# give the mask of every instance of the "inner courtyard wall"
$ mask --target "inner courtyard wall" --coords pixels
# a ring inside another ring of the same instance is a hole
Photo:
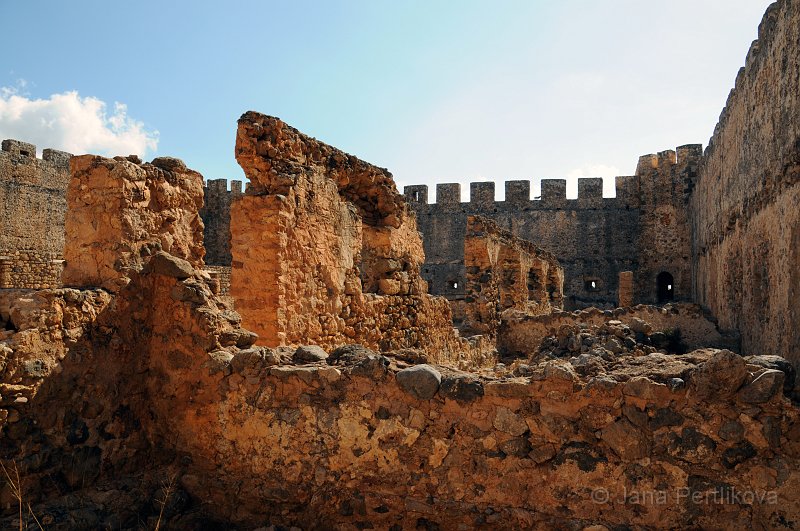
[[[404,193],[417,214],[418,225],[423,235],[426,259],[421,273],[430,285],[431,293],[457,300],[464,299],[464,258],[462,242],[466,233],[468,216],[479,215],[493,220],[500,227],[554,254],[565,270],[564,307],[569,310],[591,306],[609,309],[618,306],[619,272],[633,271],[635,287],[635,303],[658,303],[657,280],[659,274],[668,273],[673,279],[672,301],[690,301],[691,294],[690,229],[687,214],[687,206],[702,154],[700,145],[687,145],[639,158],[635,175],[616,178],[616,198],[602,197],[602,179],[578,179],[578,199],[566,199],[566,179],[542,179],[540,198],[530,199],[530,181],[509,181],[505,183],[505,201],[495,201],[494,182],[470,183],[470,201],[461,202],[460,184],[437,184],[435,203],[428,203],[428,187],[424,185],[406,186]]]
[[[800,177],[800,130],[798,124],[800,113],[800,41],[800,6],[798,2],[781,0],[768,8],[759,27],[758,38],[751,47],[707,148],[691,203],[692,251],[694,281],[693,290],[696,301],[711,310],[723,328],[740,330],[743,352],[775,352],[800,364]]]

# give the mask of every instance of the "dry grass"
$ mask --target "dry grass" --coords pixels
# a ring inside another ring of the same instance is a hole
[[[160,506],[159,516],[155,526],[154,531],[159,531],[166,506],[175,488],[175,484],[177,475],[173,473],[168,476],[166,480],[162,482],[162,488],[163,498],[156,501]]]
[[[45,531],[32,509],[29,503],[25,502],[22,483],[16,462],[12,461],[8,469],[5,464],[0,462],[1,467],[12,494],[18,503],[19,521],[19,531],[27,530],[28,526],[23,517],[24,508],[27,508],[27,512],[33,519],[40,530]]]

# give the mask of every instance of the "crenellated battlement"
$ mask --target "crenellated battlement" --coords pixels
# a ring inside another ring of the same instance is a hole
[[[495,195],[495,182],[490,181],[470,183],[469,200],[461,202],[461,185],[457,183],[436,184],[436,199],[434,203],[429,203],[429,189],[427,185],[413,185],[404,187],[404,195],[412,205],[467,206],[473,209],[501,208],[540,209],[582,209],[615,208],[620,207],[619,192],[622,186],[622,196],[631,198],[635,196],[632,189],[636,176],[617,177],[618,197],[603,197],[603,178],[578,178],[578,199],[566,199],[566,179],[541,179],[541,197],[531,199],[531,181],[523,180],[506,181],[504,185],[505,189],[505,200],[497,201]]]
[[[53,149],[45,149],[42,153],[42,158],[37,158],[37,147],[33,144],[13,139],[5,139],[0,144],[0,214],[0,269],[3,269],[0,288],[7,287],[40,289],[59,285],[61,261],[64,239],[64,219],[66,208],[66,191],[70,176],[69,165],[71,154]]]
[[[28,143],[13,139],[6,139],[2,141],[0,155],[4,160],[16,165],[34,165],[41,164],[65,171],[69,171],[69,160],[73,155],[63,151],[47,148],[43,150],[41,159],[37,158],[37,148],[34,144]]]
[[[227,195],[236,196],[243,194],[243,182],[240,180],[214,179],[207,179],[204,185],[204,191],[206,191],[207,196],[214,196],[223,197]]]
[[[616,197],[603,197],[603,178],[578,178],[578,194],[576,199],[567,199],[567,179],[541,179],[541,196],[531,199],[531,180],[514,180],[505,182],[505,201],[498,201],[495,197],[495,181],[473,182],[469,184],[469,200],[461,202],[461,185],[457,183],[441,183],[436,185],[436,198],[434,203],[429,203],[429,189],[427,185],[411,185],[404,188],[404,196],[413,205],[434,205],[451,208],[457,206],[474,210],[500,209],[541,210],[612,209],[627,209],[641,205],[642,178],[667,180],[680,179],[673,170],[679,170],[691,163],[699,164],[703,155],[701,144],[687,144],[677,148],[639,157],[635,174],[630,176],[619,176],[615,178]]]

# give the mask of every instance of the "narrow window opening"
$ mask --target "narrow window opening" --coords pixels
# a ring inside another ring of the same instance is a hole
[[[25,150],[20,150],[20,155],[28,157],[30,157],[30,152]]]
[[[672,275],[667,272],[660,272],[656,278],[657,286],[657,297],[658,303],[665,303],[674,300],[674,280]]]
[[[592,279],[589,279],[585,280],[584,285],[585,290],[588,291],[599,291],[600,289],[600,280],[596,278]]]

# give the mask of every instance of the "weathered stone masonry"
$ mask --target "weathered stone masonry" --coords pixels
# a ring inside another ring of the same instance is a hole
[[[800,131],[798,127],[800,112],[800,42],[800,2],[782,0],[769,7],[759,27],[758,38],[752,45],[705,153],[699,179],[691,203],[694,294],[697,302],[709,308],[723,327],[741,330],[743,352],[768,351],[782,354],[796,364],[800,363]]]
[[[64,219],[66,207],[65,193],[69,177],[69,153],[45,148],[40,159],[36,158],[37,153],[36,146],[14,140],[3,140],[0,155],[0,288],[14,287],[40,289],[60,285],[61,261],[64,243]]]
[[[464,247],[466,282],[463,309],[464,321],[461,327],[465,332],[495,336],[500,325],[501,314],[508,310],[520,311],[528,315],[546,314],[562,307],[564,273],[554,256],[529,242],[515,237],[509,232],[501,229],[491,220],[478,216],[468,216]]]
[[[784,395],[796,375],[784,361],[772,356],[743,357],[726,350],[704,349],[681,355],[659,353],[603,359],[590,374],[562,358],[530,366],[527,376],[469,374],[446,366],[408,365],[395,355],[350,345],[308,360],[279,349],[252,346],[257,337],[240,326],[240,317],[212,292],[210,278],[196,266],[202,256],[197,210],[202,178],[174,159],[156,159],[152,164],[87,156],[73,158],[66,254],[94,253],[85,270],[68,272],[79,288],[0,293],[0,317],[15,325],[0,332],[2,456],[18,464],[29,486],[26,499],[50,529],[154,528],[157,520],[170,529],[257,528],[272,524],[305,528],[388,529],[612,529],[618,526],[733,529],[772,528],[800,519],[797,491],[800,486],[800,411]],[[89,213],[122,221],[123,231],[109,221],[103,230],[70,230]],[[7,489],[3,489],[0,528],[16,528],[17,511]],[[263,123],[308,146],[307,140],[266,117]],[[634,494],[665,493],[664,503],[632,498]],[[163,521],[159,519],[158,499],[170,499]],[[170,497],[164,495],[164,478],[175,478]],[[98,274],[116,291],[96,289]],[[605,325],[624,333],[623,323]],[[605,318],[595,309],[588,318]]]
[[[259,335],[261,344],[272,346],[311,343],[331,348],[353,342],[380,349],[421,348],[436,360],[458,361],[472,348],[454,332],[449,304],[444,298],[430,296],[418,270],[425,256],[413,213],[396,187],[390,173],[307,136],[275,118],[249,111],[240,118],[236,146],[236,157],[250,181],[246,194],[236,199],[231,209],[232,258],[231,293],[244,324]]]
[[[701,145],[686,145],[654,155],[640,157],[635,175],[616,178],[616,198],[602,198],[602,179],[579,179],[578,199],[566,199],[566,180],[543,179],[541,199],[530,200],[530,181],[507,181],[505,201],[495,201],[494,182],[470,183],[470,201],[460,202],[460,184],[438,184],[435,204],[428,204],[428,189],[426,185],[409,186],[403,191],[415,210],[425,246],[426,261],[421,272],[431,287],[431,292],[457,301],[464,297],[464,257],[462,244],[468,216],[477,214],[494,220],[500,227],[553,253],[565,270],[564,305],[568,310],[588,306],[613,307],[618,304],[618,277],[620,272],[633,271],[636,303],[656,303],[671,300],[691,300],[690,231],[687,216],[688,201],[701,159]],[[659,294],[659,277],[665,291]]]

